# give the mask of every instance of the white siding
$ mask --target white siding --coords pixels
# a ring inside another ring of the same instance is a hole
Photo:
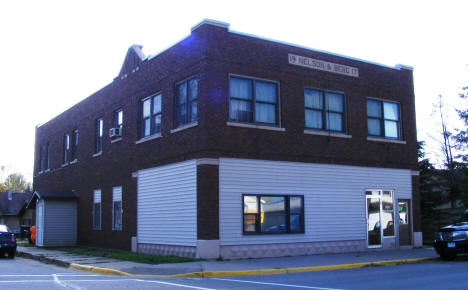
[[[219,199],[220,225],[220,245],[252,244],[294,242],[338,241],[345,240],[366,240],[366,210],[365,189],[391,189],[395,191],[396,198],[411,198],[411,170],[336,165],[239,159],[221,158],[220,163]],[[251,235],[242,235],[242,194],[291,194],[304,195],[305,229],[305,234]]]
[[[44,202],[46,206],[46,210],[44,212],[44,227],[43,246],[71,246],[76,245],[77,231],[77,202],[63,201],[50,201],[46,200]]]
[[[162,244],[192,246],[196,246],[197,234],[197,206],[196,199],[197,195],[196,160],[187,161],[138,171],[137,214],[137,233],[138,243]]]

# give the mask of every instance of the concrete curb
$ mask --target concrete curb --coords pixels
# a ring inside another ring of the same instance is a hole
[[[111,275],[128,276],[133,276],[132,274],[118,270],[109,268],[105,268],[90,266],[72,263],[71,263],[68,268],[84,271],[96,273]]]
[[[43,263],[50,264],[54,264],[58,266],[68,268],[70,264],[70,263],[60,260],[46,257],[42,255],[34,255],[29,253],[18,251],[16,252],[16,256],[26,258],[35,260]]]
[[[427,257],[425,258],[400,259],[346,264],[327,265],[321,266],[299,267],[286,268],[268,269],[244,270],[222,271],[205,271],[168,275],[144,275],[134,274],[114,269],[97,267],[78,264],[65,262],[60,260],[45,257],[41,255],[35,255],[18,251],[17,254],[21,257],[37,260],[44,263],[54,264],[60,266],[77,270],[109,275],[113,275],[133,277],[162,278],[202,278],[217,277],[240,276],[266,275],[311,272],[339,270],[361,268],[365,267],[382,266],[402,264],[418,263],[438,260],[438,258]]]

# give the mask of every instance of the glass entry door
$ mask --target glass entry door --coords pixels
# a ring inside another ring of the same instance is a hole
[[[367,202],[367,238],[369,247],[381,247],[382,243],[381,233],[381,229],[380,224],[381,224],[380,205],[380,198],[366,198]]]
[[[368,247],[382,247],[383,238],[395,236],[394,214],[394,208],[393,191],[389,190],[366,190],[367,232]]]

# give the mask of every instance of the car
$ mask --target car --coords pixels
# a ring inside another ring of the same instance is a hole
[[[6,252],[7,253],[9,258],[13,258],[15,257],[17,245],[15,236],[14,235],[8,228],[6,225],[0,224],[0,254],[2,258]]]
[[[436,251],[442,259],[447,260],[452,260],[460,253],[468,253],[468,221],[463,221],[447,226],[443,227],[437,231],[436,236],[434,243],[434,247]]]

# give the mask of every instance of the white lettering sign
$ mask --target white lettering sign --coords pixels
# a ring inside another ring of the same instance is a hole
[[[288,54],[288,59],[290,64],[301,66],[324,71],[345,75],[355,77],[359,77],[358,68],[339,64],[323,61],[302,56],[292,54]]]

